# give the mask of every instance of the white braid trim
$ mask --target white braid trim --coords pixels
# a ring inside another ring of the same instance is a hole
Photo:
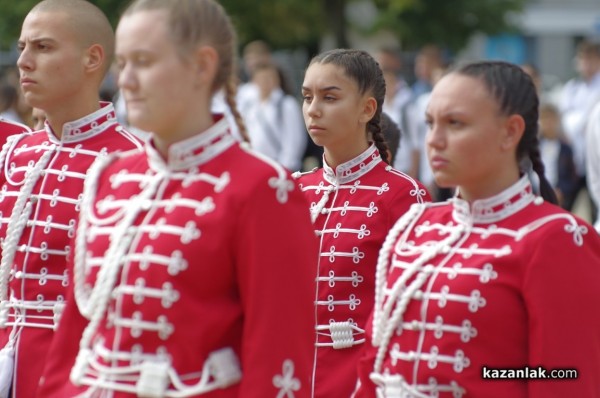
[[[19,241],[29,219],[32,209],[32,202],[35,198],[31,198],[32,191],[42,172],[47,166],[56,146],[52,144],[38,161],[33,168],[28,170],[24,179],[25,183],[20,190],[9,220],[6,233],[6,238],[3,244],[2,251],[2,258],[0,262],[0,301],[6,301],[8,298],[8,281],[10,272],[17,249]]]

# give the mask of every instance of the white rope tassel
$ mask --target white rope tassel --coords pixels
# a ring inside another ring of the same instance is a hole
[[[7,346],[0,350],[0,398],[7,398],[10,393],[12,383],[14,367],[14,349],[10,343]]]

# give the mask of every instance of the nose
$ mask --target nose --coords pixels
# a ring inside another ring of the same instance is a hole
[[[304,105],[304,109],[306,116],[313,118],[317,118],[321,116],[321,112],[319,103],[316,99],[312,98],[314,99],[309,103],[305,102]]]
[[[17,61],[17,66],[22,72],[22,70],[26,70],[28,71],[33,69],[33,61],[31,57],[27,48],[24,48],[21,52]]]
[[[431,148],[440,149],[444,147],[446,143],[445,136],[443,128],[437,124],[430,122],[428,125],[426,136],[426,145]]]
[[[118,71],[118,85],[120,89],[131,90],[135,88],[137,84],[137,81],[130,65],[131,64],[126,64]]]

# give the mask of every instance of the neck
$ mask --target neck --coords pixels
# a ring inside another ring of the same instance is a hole
[[[350,147],[333,149],[326,147],[324,149],[325,158],[329,166],[334,169],[340,165],[349,161],[355,158],[365,151],[369,148],[369,144],[365,139],[365,141]]]
[[[198,134],[201,134],[210,128],[215,123],[209,109],[208,108],[203,112],[199,112],[191,116],[194,116],[189,120],[181,120],[178,125],[169,125],[167,128],[153,131],[153,140],[158,151],[166,160],[167,159],[170,146],[190,138]]]
[[[45,107],[40,107],[46,114],[46,118],[56,136],[60,139],[62,136],[64,124],[80,119],[100,109],[100,100],[96,90],[93,94],[86,94],[84,89],[82,89],[81,94],[75,98],[69,99],[53,106]]]
[[[473,184],[463,184],[458,187],[461,198],[471,203],[475,201],[489,198],[497,195],[517,182],[520,178],[520,174],[517,164],[515,167],[502,170],[495,176],[488,176],[483,182],[479,181]]]
[[[100,107],[99,103],[96,103],[96,106],[90,107],[85,111],[74,113],[61,113],[47,114],[46,118],[52,129],[57,138],[62,138],[63,130],[65,124],[80,119],[97,111]]]

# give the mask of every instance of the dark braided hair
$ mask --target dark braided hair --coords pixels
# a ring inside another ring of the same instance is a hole
[[[377,104],[377,108],[373,117],[367,124],[367,130],[380,153],[383,160],[388,163],[388,147],[383,134],[381,124],[381,118],[383,103],[385,96],[386,89],[385,82],[382,71],[379,65],[371,55],[365,51],[350,49],[336,49],[324,52],[314,57],[310,62],[309,66],[316,63],[321,64],[332,64],[341,67],[344,71],[346,76],[354,80],[357,84],[361,95],[369,93],[375,98]]]
[[[531,161],[532,167],[538,176],[540,185],[540,194],[546,201],[557,204],[556,194],[545,176],[545,169],[539,150],[538,129],[539,101],[534,83],[529,75],[523,71],[521,67],[507,62],[497,61],[481,61],[468,64],[455,71],[456,73],[482,80],[491,94],[499,104],[501,112],[505,115],[511,115],[516,114],[521,116],[525,123],[524,133],[517,147],[517,162],[528,156]]]

